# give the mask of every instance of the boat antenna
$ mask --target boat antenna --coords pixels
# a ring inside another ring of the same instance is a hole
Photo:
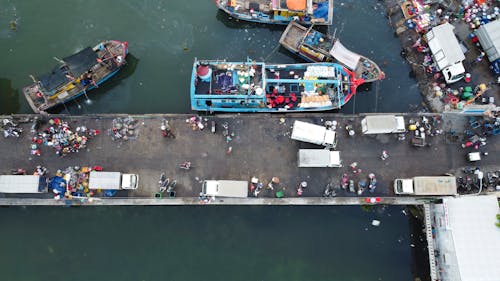
[[[62,60],[56,57],[53,57],[53,59],[62,64],[64,64],[66,63]]]
[[[29,77],[34,81],[32,82],[37,83],[37,81],[34,76],[30,74]]]

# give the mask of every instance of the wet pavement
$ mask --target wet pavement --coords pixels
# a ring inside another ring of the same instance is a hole
[[[137,124],[134,133],[138,137],[125,141],[112,138],[108,133],[117,117],[127,118],[127,115],[77,116],[56,116],[74,128],[84,125],[88,128],[99,130],[100,134],[88,140],[86,148],[62,157],[57,155],[52,147],[41,146],[41,156],[31,155],[31,142],[30,123],[19,124],[24,130],[20,138],[1,138],[0,143],[1,161],[0,174],[9,174],[12,169],[22,168],[31,171],[38,165],[45,166],[51,175],[70,166],[102,166],[105,171],[116,171],[139,174],[139,188],[134,191],[118,193],[118,197],[154,198],[154,194],[159,190],[158,181],[162,171],[172,180],[177,180],[177,197],[198,197],[201,187],[201,181],[207,179],[246,180],[257,177],[266,187],[272,177],[280,177],[280,187],[274,191],[263,190],[258,197],[275,197],[275,191],[284,189],[285,197],[297,197],[296,188],[301,181],[308,181],[302,197],[321,197],[328,183],[333,183],[338,197],[393,196],[392,183],[395,178],[402,177],[441,175],[448,173],[458,173],[467,165],[466,154],[474,148],[462,148],[462,134],[469,121],[468,117],[452,114],[441,115],[436,127],[442,134],[426,138],[432,146],[416,147],[410,144],[412,132],[407,132],[404,140],[398,140],[398,134],[360,135],[360,117],[334,114],[300,115],[277,115],[257,114],[252,115],[223,115],[203,117],[204,130],[196,129],[187,121],[194,115],[154,115],[132,116]],[[297,153],[299,148],[322,148],[317,146],[289,139],[294,119],[323,125],[325,121],[337,121],[338,149],[344,166],[340,168],[297,168]],[[375,173],[377,180],[377,189],[371,194],[367,189],[360,195],[340,189],[340,181],[344,173],[357,184],[359,180],[368,181],[368,173]],[[484,157],[479,164],[485,169],[498,170],[499,138],[492,136],[481,150],[487,150],[489,155]],[[163,117],[168,119],[176,138],[163,138],[160,128]],[[189,161],[193,164],[190,170],[179,169],[179,163]],[[346,124],[354,125],[355,135],[351,137],[345,129]],[[358,161],[359,174],[353,174],[349,165]],[[223,135],[223,122],[228,123],[230,140]],[[406,122],[421,120],[421,116],[405,115]],[[382,150],[388,150],[389,157],[385,160],[381,159]],[[210,126],[212,120],[216,122],[216,133],[212,133]],[[449,131],[455,132],[456,138],[449,138]],[[0,196],[11,198],[20,196],[11,194]],[[426,114],[429,119],[436,115]],[[50,198],[52,194],[40,195]]]

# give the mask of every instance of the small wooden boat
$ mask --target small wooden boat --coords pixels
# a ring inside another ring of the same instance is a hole
[[[128,53],[128,43],[112,40],[99,43],[94,48],[88,47],[75,54],[59,60],[60,64],[55,67],[51,72],[40,75],[36,78],[32,76],[34,83],[30,86],[23,88],[23,92],[31,108],[37,113],[48,110],[58,105],[63,104],[80,96],[95,88],[116,74],[122,67],[126,63],[125,58]]]
[[[284,47],[307,61],[314,62],[337,62],[345,66],[350,70],[354,71],[356,79],[362,79],[366,82],[371,82],[385,78],[385,74],[376,63],[366,57],[353,52],[344,47],[337,38],[319,32],[313,29],[313,26],[309,27],[303,26],[296,22],[290,22],[280,39],[280,44]]]
[[[216,6],[220,9],[236,19],[255,22],[273,24],[287,24],[294,19],[306,25],[312,24],[321,25],[331,25],[333,21],[333,0],[215,0]]]
[[[355,94],[359,81],[354,80],[354,74],[341,65],[334,63],[270,64],[248,60],[247,62],[233,62],[205,60],[201,61],[195,60],[192,71],[190,90],[191,105],[192,109],[197,111],[242,112],[290,112],[321,111],[338,109],[345,105]]]

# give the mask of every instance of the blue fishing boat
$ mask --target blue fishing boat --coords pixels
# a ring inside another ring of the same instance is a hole
[[[216,6],[221,10],[225,12],[234,18],[247,21],[271,24],[287,24],[291,21],[294,20],[307,25],[313,24],[320,25],[331,25],[333,21],[333,0],[215,0]]]
[[[93,47],[88,47],[76,53],[61,60],[57,59],[60,64],[53,68],[51,72],[40,75],[36,78],[31,76],[34,83],[27,87],[23,88],[23,93],[34,112],[39,113],[65,103],[87,93],[89,91],[96,88],[117,73],[126,63],[125,58],[128,53],[128,43],[114,40],[102,42]]]
[[[280,44],[288,50],[309,62],[336,62],[342,64],[355,73],[355,79],[363,79],[366,83],[380,80],[385,78],[385,74],[375,62],[366,57],[351,51],[345,47],[336,37],[325,34],[313,29],[313,26],[307,27],[303,26],[296,22],[290,22],[280,38]]]
[[[353,73],[340,64],[328,63],[276,64],[268,64],[249,60],[245,62],[230,62],[215,60],[195,60],[192,71],[190,90],[191,106],[193,110],[199,111],[222,112],[290,112],[323,111],[342,108],[355,94],[357,86],[364,80],[356,80]]]

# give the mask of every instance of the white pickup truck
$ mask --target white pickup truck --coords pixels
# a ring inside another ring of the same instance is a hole
[[[138,189],[139,176],[136,174],[123,174],[120,172],[111,172],[91,171],[89,177],[89,189],[115,190],[130,189]]]

